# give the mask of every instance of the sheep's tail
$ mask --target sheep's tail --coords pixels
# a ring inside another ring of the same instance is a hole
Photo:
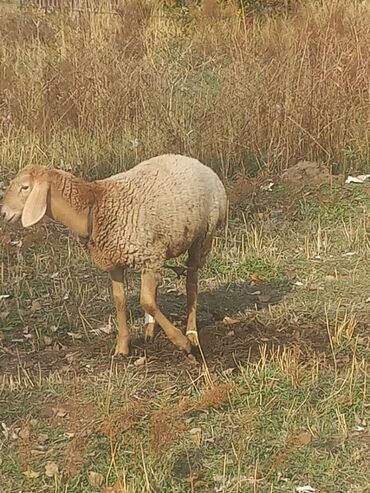
[[[227,222],[228,212],[228,201],[225,190],[222,186],[222,198],[219,202],[219,217],[217,225],[217,228],[225,228]]]

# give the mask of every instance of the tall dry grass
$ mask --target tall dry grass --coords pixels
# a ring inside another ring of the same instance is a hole
[[[74,169],[91,176],[104,176],[147,157],[164,152],[178,152],[198,157],[216,168],[225,176],[242,169],[252,173],[262,168],[272,172],[281,170],[300,158],[323,159],[339,170],[362,169],[369,165],[370,133],[370,10],[366,2],[343,0],[309,0],[296,4],[290,13],[260,17],[236,7],[236,2],[206,0],[200,5],[192,4],[185,7],[175,7],[166,2],[124,0],[117,15],[104,14],[72,16],[42,13],[35,10],[20,11],[0,10],[0,104],[1,170],[4,175],[25,162],[35,161]]]

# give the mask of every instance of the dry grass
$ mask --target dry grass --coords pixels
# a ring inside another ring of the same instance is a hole
[[[114,310],[109,290],[109,280],[93,268],[76,245],[49,225],[41,225],[28,232],[9,228],[1,254],[2,292],[11,296],[0,301],[0,410],[2,462],[0,472],[4,493],[15,490],[37,493],[45,486],[56,493],[77,493],[100,490],[90,485],[91,471],[102,481],[100,491],[107,493],[214,491],[228,493],[233,491],[288,492],[308,483],[318,491],[365,491],[369,482],[369,387],[368,274],[369,242],[366,233],[369,199],[365,187],[324,188],[294,197],[280,187],[255,195],[252,205],[259,210],[230,215],[228,236],[218,238],[207,268],[202,273],[199,308],[200,336],[206,365],[189,368],[162,333],[148,346],[139,340],[137,330],[144,331],[134,275],[130,287],[130,305],[135,355],[126,361],[110,360],[115,335],[95,330],[108,322]],[[161,307],[183,327],[185,314],[184,281],[170,276],[161,287]],[[57,464],[59,473],[51,479],[46,475],[47,463]],[[258,292],[272,296],[269,302],[258,303]],[[146,361],[140,366],[132,363],[145,353]],[[224,315],[230,316],[233,324],[222,323]]]
[[[197,156],[220,170],[224,176],[240,169],[278,171],[299,158],[320,158],[340,169],[361,168],[369,158],[369,45],[370,27],[366,2],[338,0],[323,2],[288,2],[295,6],[291,14],[263,17],[256,15],[261,9],[262,2],[245,2],[244,15],[234,2],[207,1],[201,6],[175,7],[149,0],[136,1],[122,1],[121,15],[81,15],[79,19],[36,12],[4,11],[0,19],[0,130],[2,138],[1,158],[6,176],[15,167],[31,160],[74,169],[91,176],[106,175],[151,155],[171,151]]]
[[[232,3],[207,0],[200,6],[177,7],[146,0],[124,3],[124,16],[101,15],[77,19],[34,12],[0,11],[1,178],[6,180],[18,166],[34,161],[61,166],[92,177],[106,175],[156,153],[172,151],[196,155],[214,166],[225,178],[237,174],[228,184],[234,201],[225,233],[216,239],[212,254],[201,276],[198,317],[204,359],[200,367],[188,366],[161,332],[151,345],[140,339],[143,327],[136,275],[130,276],[129,318],[134,338],[134,355],[126,361],[110,360],[115,334],[109,279],[95,268],[63,228],[44,223],[26,232],[11,226],[0,230],[0,344],[0,481],[3,491],[82,493],[96,491],[111,493],[214,491],[221,492],[290,492],[308,483],[318,491],[366,492],[369,484],[369,378],[370,346],[368,312],[369,188],[364,185],[301,190],[298,195],[276,185],[270,193],[259,190],[264,179],[300,157],[321,158],[343,170],[367,165],[369,150],[368,117],[369,30],[365,2],[337,0],[299,2],[244,0],[244,18]],[[170,274],[161,287],[160,304],[179,327],[185,327],[184,281]],[[250,181],[242,171],[253,173],[262,168],[261,176]],[[53,462],[59,470],[49,478],[46,466]],[[290,7],[271,16],[281,3]],[[132,364],[145,355],[144,365]],[[99,489],[90,483],[95,474]]]

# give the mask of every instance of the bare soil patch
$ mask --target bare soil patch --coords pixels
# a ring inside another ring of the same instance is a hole
[[[239,365],[258,360],[261,356],[261,349],[265,347],[273,352],[278,348],[292,348],[300,359],[309,359],[313,353],[324,355],[330,348],[325,326],[308,327],[263,325],[256,320],[247,322],[241,321],[229,326],[220,321],[215,321],[202,326],[200,330],[200,343],[208,367],[214,371],[235,368]],[[74,377],[81,374],[92,373],[105,370],[109,367],[115,340],[113,335],[103,339],[94,339],[90,341],[76,342],[73,346],[65,347],[62,340],[60,345],[38,351],[32,351],[25,348],[21,349],[5,343],[0,351],[0,374],[5,375],[18,375],[20,367],[29,374],[60,372],[66,376]],[[145,354],[149,363],[148,371],[161,373],[171,368],[181,371],[188,369],[190,363],[170,342],[162,332],[158,332],[153,343],[146,343],[141,335],[132,341],[132,356],[128,358],[116,359],[118,365],[125,365],[134,361]],[[201,361],[200,355],[196,353],[197,360]]]

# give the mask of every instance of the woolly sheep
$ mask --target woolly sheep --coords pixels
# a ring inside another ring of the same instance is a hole
[[[154,157],[137,165],[128,171],[100,180],[89,182],[59,169],[50,169],[42,166],[28,165],[19,172],[11,182],[4,195],[1,213],[6,223],[13,223],[20,219],[24,228],[32,226],[41,220],[45,215],[62,223],[85,241],[85,245],[94,263],[100,268],[110,273],[117,316],[118,333],[115,354],[129,355],[130,341],[126,315],[126,296],[124,284],[124,275],[126,267],[141,271],[141,292],[140,301],[146,317],[146,337],[152,338],[156,322],[177,347],[189,354],[192,346],[198,345],[196,314],[198,283],[198,270],[206,261],[216,229],[224,224],[226,209],[226,191],[219,178],[211,169],[195,159],[180,155],[168,154]],[[156,304],[157,289],[161,279],[161,273],[167,259],[177,257],[187,251],[188,255],[186,272],[187,314],[186,336],[167,319]]]

